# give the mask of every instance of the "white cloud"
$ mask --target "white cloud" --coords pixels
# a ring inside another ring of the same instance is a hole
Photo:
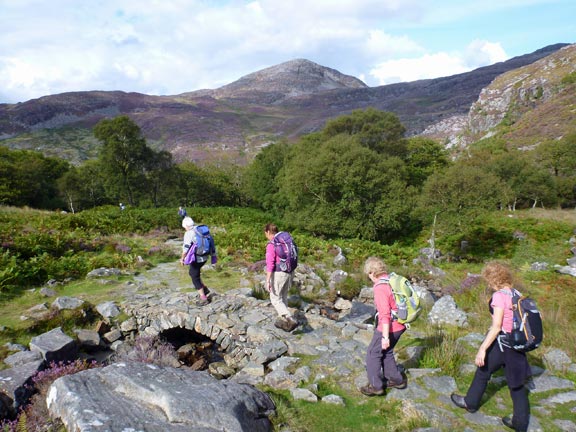
[[[441,52],[429,54],[414,58],[407,58],[388,60],[380,63],[370,70],[369,75],[375,79],[377,85],[381,85],[447,76],[466,72],[482,66],[493,64],[509,58],[499,43],[475,40],[461,52]]]
[[[507,0],[465,3],[445,0],[433,4],[422,0],[221,0],[109,0],[89,1],[67,0],[0,0],[0,103],[19,101],[52,93],[93,89],[134,91],[151,94],[174,94],[204,88],[214,88],[231,82],[246,74],[295,58],[305,58],[354,76],[368,79],[372,85],[455,74],[506,59],[506,54],[500,43],[477,40],[482,33],[460,23],[472,15],[493,10],[502,15],[502,8],[523,7],[519,0]],[[456,22],[457,28],[467,33],[454,33],[447,28]],[[481,25],[484,33],[487,21],[475,20]],[[545,0],[525,0],[532,3]]]
[[[472,69],[483,66],[507,60],[509,57],[504,50],[500,43],[494,43],[486,41],[475,40],[467,46],[463,54],[463,60],[467,66]]]
[[[411,52],[420,53],[425,49],[406,36],[394,36],[386,33],[381,30],[370,30],[365,44],[365,48],[368,54],[376,58],[400,54],[406,54]]]

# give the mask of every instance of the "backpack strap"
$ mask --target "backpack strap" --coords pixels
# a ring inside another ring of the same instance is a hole
[[[505,294],[510,297],[513,298],[516,296],[522,298],[523,296],[523,294],[521,292],[514,288],[508,289],[504,288],[499,290],[496,292],[500,292],[504,294]]]
[[[390,277],[394,275],[394,273],[390,273],[387,277],[383,277],[379,278],[377,284],[386,284],[390,286],[391,291],[394,298],[394,302],[396,302],[394,295],[394,292],[390,283]],[[396,310],[395,310],[391,307],[390,309],[392,322],[393,321],[398,319],[397,314],[398,305],[396,305]],[[378,312],[376,312],[375,318],[377,319]]]

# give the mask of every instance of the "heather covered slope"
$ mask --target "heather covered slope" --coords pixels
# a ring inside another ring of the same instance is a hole
[[[553,53],[566,44],[556,44],[511,60],[453,76],[370,88],[355,78],[306,60],[294,60],[250,74],[216,90],[201,90],[174,96],[152,96],[134,93],[94,91],[68,93],[44,97],[17,104],[0,104],[0,144],[13,148],[38,149],[50,156],[60,156],[77,163],[93,157],[98,146],[89,129],[103,118],[127,114],[138,124],[152,148],[169,150],[177,161],[227,159],[236,163],[245,163],[263,146],[282,137],[292,139],[321,128],[327,120],[357,109],[371,107],[396,113],[412,136],[440,120],[467,113],[484,88],[501,74],[533,63]]]

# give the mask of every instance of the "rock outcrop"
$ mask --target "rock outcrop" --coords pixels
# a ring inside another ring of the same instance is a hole
[[[574,112],[575,85],[563,85],[562,80],[570,74],[576,72],[576,45],[569,45],[535,62],[506,72],[498,76],[480,92],[478,99],[471,105],[466,120],[461,116],[452,116],[426,128],[423,135],[448,143],[449,147],[459,146],[463,147],[482,138],[488,138],[494,134],[498,126],[504,123],[509,129],[504,138],[512,148],[528,149],[542,141],[560,138],[570,131],[576,119]]]
[[[60,378],[53,383],[48,393],[47,404],[51,415],[60,418],[69,431],[92,432],[140,430],[150,432],[187,432],[191,431],[206,432],[268,432],[273,430],[269,417],[275,410],[275,405],[269,396],[249,385],[217,380],[207,373],[162,367],[141,363],[118,363],[102,368],[95,368]]]

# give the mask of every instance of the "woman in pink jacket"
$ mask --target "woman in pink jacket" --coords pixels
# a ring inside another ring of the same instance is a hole
[[[524,352],[517,351],[507,345],[506,341],[513,328],[513,314],[512,300],[514,281],[513,275],[508,266],[498,262],[491,262],[486,264],[482,271],[482,275],[493,293],[489,303],[491,318],[491,326],[478,350],[475,359],[475,363],[477,367],[473,380],[465,396],[453,393],[451,397],[452,402],[457,406],[473,413],[479,409],[482,398],[493,373],[504,367],[506,380],[513,403],[513,415],[503,417],[502,421],[504,425],[516,431],[523,432],[527,431],[529,426],[530,412],[528,393],[525,383],[531,374],[531,370]]]
[[[293,317],[288,308],[288,292],[293,281],[294,271],[282,271],[280,267],[280,258],[276,252],[274,244],[274,238],[280,234],[278,228],[275,224],[269,223],[264,227],[264,233],[268,241],[266,248],[266,288],[270,295],[271,304],[275,309],[278,315],[278,319],[273,323],[276,327],[288,332],[293,331],[298,325],[297,320]]]
[[[392,310],[397,310],[397,306],[389,284],[386,264],[379,258],[371,257],[365,262],[364,272],[374,284],[374,301],[377,312],[377,319],[372,340],[369,345],[366,357],[366,365],[368,384],[359,390],[366,396],[384,395],[385,388],[407,388],[407,379],[399,370],[394,357],[394,348],[398,342],[400,337],[406,329],[404,325],[392,319]]]

